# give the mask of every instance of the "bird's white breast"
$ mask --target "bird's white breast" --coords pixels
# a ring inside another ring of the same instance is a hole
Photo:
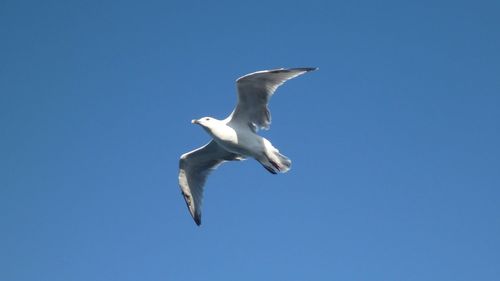
[[[215,141],[225,149],[231,152],[247,156],[254,156],[257,151],[261,150],[262,142],[262,138],[258,135],[254,133],[249,129],[234,128],[226,125],[222,125],[222,124],[212,129],[212,135]]]

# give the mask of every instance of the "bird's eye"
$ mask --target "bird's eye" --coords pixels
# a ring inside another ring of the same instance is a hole
[[[209,118],[205,118],[206,121],[209,121]]]

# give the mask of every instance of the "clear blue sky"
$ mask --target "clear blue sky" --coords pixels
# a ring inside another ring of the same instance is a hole
[[[499,279],[500,271],[500,3],[496,1],[12,1],[1,1],[0,5],[0,281],[211,280],[395,280],[486,281]],[[222,118],[229,114],[236,101],[234,79],[262,68],[317,66],[321,70],[300,77],[282,86],[271,101],[273,123],[266,135],[294,164],[288,174],[273,176],[254,161],[226,164],[213,173],[207,182],[202,227],[197,227],[191,219],[177,184],[178,156],[209,141],[207,133],[189,123],[191,119],[207,115]]]

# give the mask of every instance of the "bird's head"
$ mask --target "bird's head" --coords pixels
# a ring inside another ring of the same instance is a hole
[[[215,125],[215,122],[216,124],[218,120],[211,117],[202,117],[204,118],[196,119],[192,120],[191,123],[193,124],[197,124],[201,126],[206,129],[208,129]]]

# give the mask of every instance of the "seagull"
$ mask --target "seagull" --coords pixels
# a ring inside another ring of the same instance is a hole
[[[317,69],[317,68],[286,68],[259,71],[248,74],[237,79],[236,83],[238,95],[238,102],[232,113],[225,119],[221,120],[211,117],[204,117],[190,122],[201,126],[213,139],[205,145],[182,155],[179,161],[179,184],[190,213],[197,225],[201,225],[201,211],[204,185],[210,172],[226,161],[239,161],[251,157],[258,161],[267,171],[274,174],[287,172],[291,166],[291,160],[274,147],[269,140],[257,134],[259,129],[269,129],[271,122],[271,115],[268,108],[268,101],[278,87],[288,80]]]

